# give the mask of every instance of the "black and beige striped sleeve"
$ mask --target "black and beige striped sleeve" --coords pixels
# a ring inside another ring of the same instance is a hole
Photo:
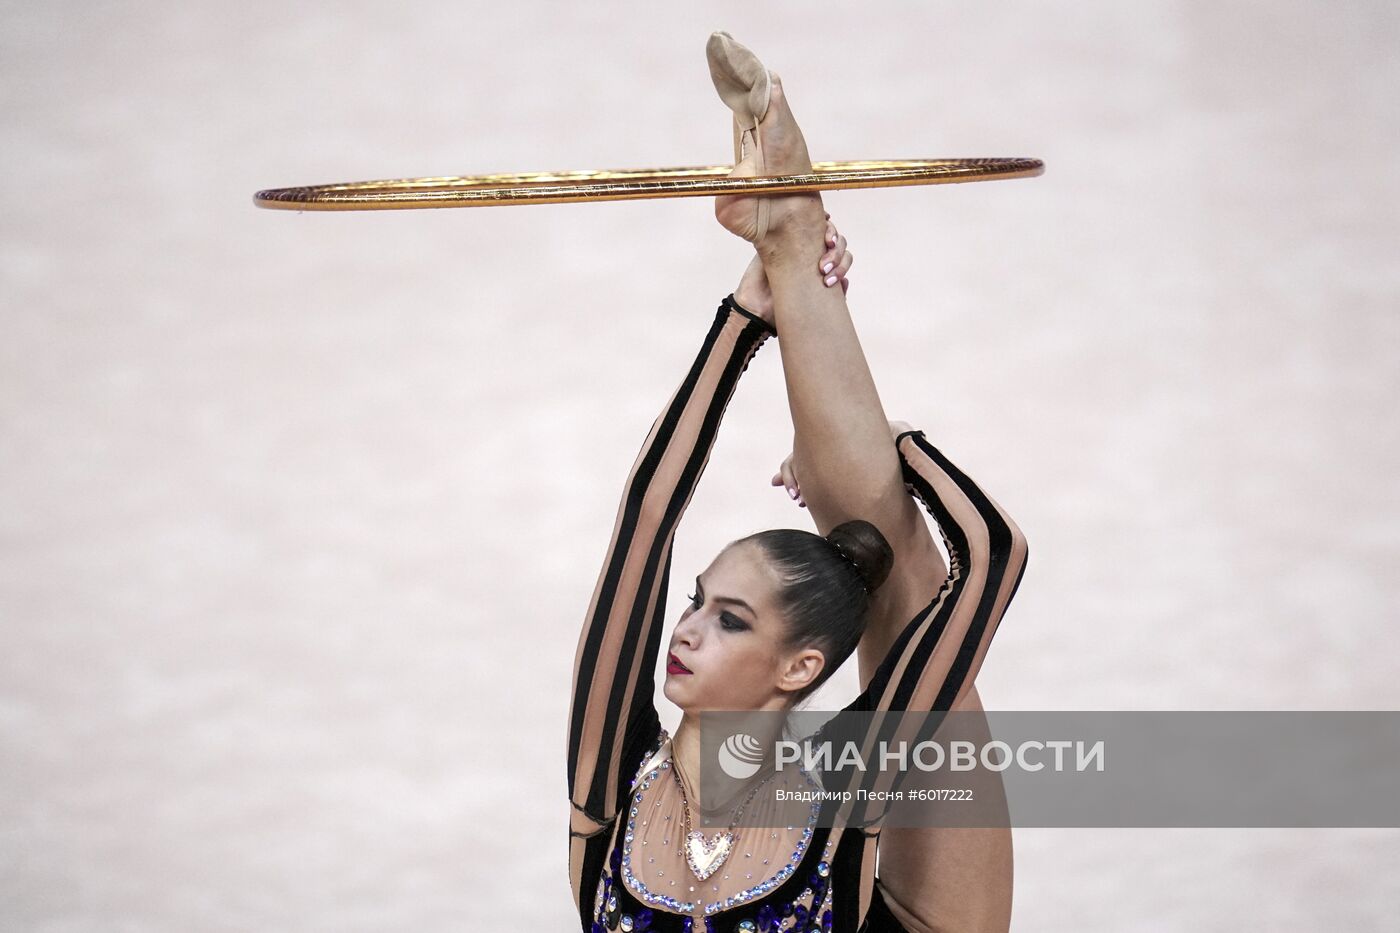
[[[863,693],[848,709],[930,711],[953,709],[971,687],[992,638],[1018,588],[1027,563],[1027,541],[1019,527],[993,499],[928,440],[921,429],[900,434],[895,440],[906,485],[934,519],[949,553],[949,573],[933,600],[906,625]]]
[[[578,644],[574,669],[567,753],[568,789],[574,809],[590,822],[600,825],[610,822],[625,799],[637,760],[659,735],[660,726],[654,705],[654,673],[663,625],[674,532],[707,463],[724,412],[742,373],[763,341],[776,331],[769,324],[738,305],[731,294],[722,301],[692,365],[653,425],[626,480],[612,536]]]

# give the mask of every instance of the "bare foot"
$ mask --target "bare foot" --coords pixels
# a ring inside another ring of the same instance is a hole
[[[723,195],[716,198],[716,219],[730,232],[759,246],[757,209],[761,197],[768,202],[769,217],[763,241],[781,236],[796,224],[816,221],[819,228],[824,216],[820,195],[816,191],[787,195]],[[772,84],[768,109],[758,126],[766,162],[765,175],[790,175],[811,173],[812,167],[805,140],[789,107],[778,73],[770,72]],[[755,148],[746,144],[744,156],[730,173],[730,177],[753,177],[758,174]]]

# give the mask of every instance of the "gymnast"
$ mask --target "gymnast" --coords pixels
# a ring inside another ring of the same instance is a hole
[[[845,301],[852,254],[816,192],[718,197],[715,217],[726,230],[754,244],[756,254],[734,291],[722,300],[693,361],[652,426],[626,480],[611,539],[577,646],[567,738],[571,883],[583,931],[707,931],[831,930],[856,932],[1007,930],[1011,918],[1010,828],[902,828],[865,825],[758,828],[770,796],[754,793],[763,782],[802,782],[800,768],[758,779],[706,814],[730,825],[718,834],[701,833],[699,712],[709,709],[790,711],[816,691],[854,651],[862,690],[847,711],[982,711],[973,680],[1027,566],[1027,540],[1006,512],[917,429],[886,417]],[[757,349],[777,336],[794,433],[792,452],[771,480],[809,511],[817,532],[774,528],[731,541],[695,578],[693,594],[668,638],[664,695],[683,712],[674,736],[661,726],[653,700],[675,531],[710,455],[724,411]],[[714,33],[707,47],[712,79],[734,116],[735,176],[807,173],[812,166],[779,77],[725,33]],[[934,520],[950,559],[945,563],[920,508]]]

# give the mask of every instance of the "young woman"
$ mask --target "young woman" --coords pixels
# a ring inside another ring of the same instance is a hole
[[[792,930],[890,931],[1007,929],[1010,899],[1009,830],[881,830],[880,824],[819,827],[815,810],[807,824],[769,830],[761,818],[781,783],[800,790],[811,777],[799,768],[758,779],[711,813],[732,815],[725,843],[687,844],[700,821],[698,712],[708,709],[792,710],[857,651],[862,691],[847,711],[981,709],[972,686],[988,645],[1021,580],[1028,554],[1024,535],[997,503],[914,428],[886,418],[849,315],[844,292],[852,256],[815,194],[717,198],[716,216],[725,228],[755,244],[757,255],[736,290],[722,301],[695,359],[652,427],[627,479],[612,538],[578,645],[568,737],[571,882],[583,930],[674,931]],[[795,436],[792,455],[773,479],[808,507],[820,534],[782,528],[733,541],[704,569],[670,639],[664,694],[684,712],[674,737],[661,728],[653,700],[675,530],[701,475],[738,379],[767,337],[778,336]],[[750,68],[727,71],[731,86],[759,106],[735,119],[742,138],[734,175],[810,172],[806,148],[775,74]],[[946,568],[918,506],[935,518],[952,561]],[[726,36],[710,40],[730,62],[749,54]],[[737,825],[746,806],[753,825]]]

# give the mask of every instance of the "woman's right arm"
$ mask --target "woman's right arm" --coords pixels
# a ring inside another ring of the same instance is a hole
[[[567,751],[568,792],[573,806],[572,832],[585,837],[607,825],[617,814],[641,755],[660,732],[654,704],[654,671],[659,652],[674,533],[706,464],[724,412],[744,370],[773,327],[728,297],[722,302],[690,369],[652,426],[625,484],[612,536],[578,642],[574,668]]]

